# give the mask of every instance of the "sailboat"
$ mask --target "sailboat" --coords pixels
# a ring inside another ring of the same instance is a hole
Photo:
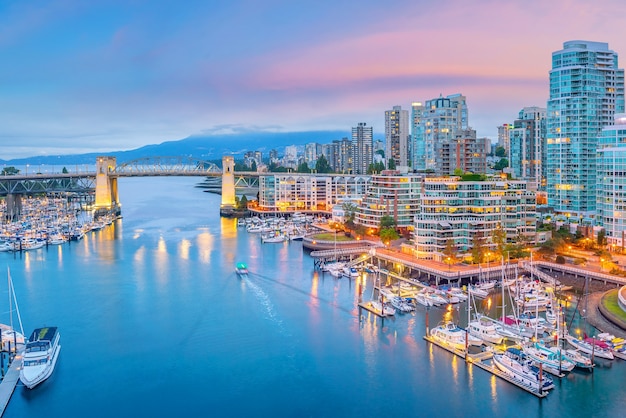
[[[23,345],[25,340],[24,337],[24,333],[22,323],[10,273],[10,270],[7,266],[8,298],[9,296],[9,324],[0,324],[1,336],[1,346],[3,351],[9,351],[9,346],[13,351],[17,345]],[[13,328],[13,311],[17,312],[17,317],[20,329],[19,332]]]

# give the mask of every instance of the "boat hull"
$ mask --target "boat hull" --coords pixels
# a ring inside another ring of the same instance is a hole
[[[55,348],[50,363],[43,369],[41,373],[33,377],[27,376],[24,373],[24,367],[20,372],[20,380],[28,389],[32,389],[50,377],[56,365],[61,347],[59,343]]]

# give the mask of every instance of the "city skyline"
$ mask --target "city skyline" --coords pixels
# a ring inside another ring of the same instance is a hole
[[[512,122],[522,107],[534,106],[545,107],[549,96],[549,73],[552,53],[569,40],[605,41],[618,55],[626,53],[626,42],[620,32],[620,17],[626,6],[617,1],[591,4],[581,1],[533,2],[451,1],[434,4],[426,2],[395,2],[393,9],[379,2],[300,3],[284,2],[232,2],[222,5],[188,1],[183,9],[168,1],[124,3],[119,2],[87,3],[69,0],[51,2],[11,2],[0,4],[0,50],[5,60],[0,72],[3,82],[0,91],[0,136],[3,159],[42,155],[122,150],[212,132],[348,130],[362,121],[375,129],[375,140],[384,136],[384,111],[397,105],[409,110],[411,103],[459,93],[467,97],[469,124],[482,137],[496,138],[498,125]]]

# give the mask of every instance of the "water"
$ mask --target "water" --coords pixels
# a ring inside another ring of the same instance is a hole
[[[571,372],[546,399],[540,400],[422,340],[425,333],[425,310],[384,322],[370,317],[358,322],[356,302],[371,295],[371,286],[314,272],[312,259],[302,251],[300,243],[261,244],[259,237],[236,228],[236,221],[218,217],[219,196],[204,193],[192,186],[199,180],[191,178],[121,179],[120,185],[124,219],[110,228],[88,235],[80,242],[18,255],[0,253],[0,259],[10,268],[27,333],[42,325],[58,326],[62,335],[60,360],[51,378],[32,391],[17,387],[4,416],[123,417],[148,416],[299,416],[464,416],[620,416],[626,407],[622,389],[626,373],[626,361],[601,361],[593,374]],[[243,281],[235,276],[234,265],[245,261],[253,275]],[[429,311],[431,326],[435,326],[444,311],[435,309]],[[0,280],[1,300],[6,300],[6,284]],[[463,315],[462,308],[450,315]]]

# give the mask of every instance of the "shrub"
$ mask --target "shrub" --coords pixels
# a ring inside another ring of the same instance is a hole
[[[562,255],[558,255],[556,258],[556,263],[561,264],[565,264],[565,259]]]

